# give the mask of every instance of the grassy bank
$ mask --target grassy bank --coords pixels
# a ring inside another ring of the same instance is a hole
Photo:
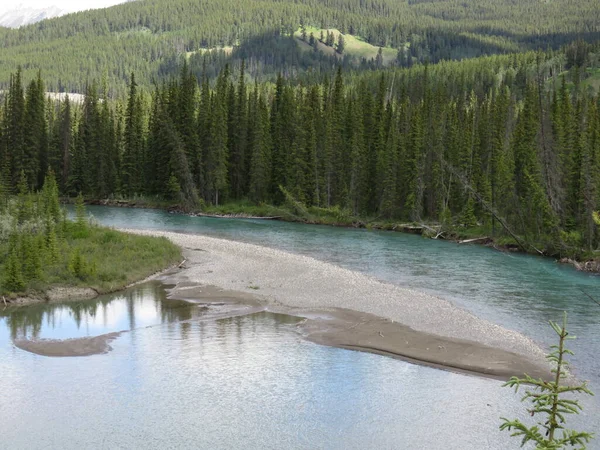
[[[82,201],[77,205],[77,219],[73,221],[66,220],[66,214],[59,205],[53,180],[39,193],[20,192],[19,196],[1,199],[0,214],[0,294],[8,300],[21,296],[43,297],[45,292],[54,287],[86,287],[102,293],[118,290],[180,261],[181,255],[180,249],[165,238],[159,238],[131,235],[96,225],[89,222]]]

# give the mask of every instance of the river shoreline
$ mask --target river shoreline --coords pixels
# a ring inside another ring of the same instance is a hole
[[[92,300],[101,295],[108,294],[121,291],[142,283],[154,280],[164,275],[177,268],[184,262],[177,264],[173,264],[161,270],[151,274],[141,279],[124,286],[120,286],[108,291],[100,291],[91,287],[63,286],[51,286],[48,290],[41,292],[36,292],[26,295],[17,296],[13,298],[0,297],[0,304],[6,308],[11,307],[22,307],[46,303],[59,303],[73,301],[81,301]]]
[[[222,219],[253,219],[272,220],[296,223],[302,223],[308,225],[323,225],[341,228],[355,228],[397,232],[422,235],[424,231],[436,231],[428,225],[420,226],[413,224],[371,222],[361,219],[350,222],[333,222],[322,220],[307,221],[307,220],[289,218],[284,215],[270,216],[262,216],[244,213],[209,213],[183,210],[176,206],[170,206],[166,204],[157,204],[145,201],[117,200],[106,199],[104,200],[90,200],[85,203],[92,205],[128,208],[142,208],[162,210],[167,212],[186,215],[194,217],[204,217]],[[462,236],[453,233],[450,237],[432,236],[431,239],[440,239],[459,244],[468,244],[481,245],[501,252],[520,253],[540,256],[540,252],[523,250],[518,244],[499,244],[490,236]],[[583,261],[571,258],[546,254],[542,254],[543,257],[553,259],[556,263],[570,265],[579,271],[597,275],[600,275],[600,259],[590,259]]]
[[[168,268],[134,284],[156,279],[168,287],[168,297],[191,302],[211,308],[210,321],[265,311],[293,316],[303,319],[296,328],[303,338],[319,344],[380,354],[442,369],[500,379],[525,373],[535,377],[550,378],[550,373],[543,349],[526,336],[478,318],[446,301],[428,294],[381,282],[369,276],[311,258],[255,245],[197,235],[147,230],[120,229],[128,233],[166,237],[182,249],[185,259],[183,263]],[[110,351],[109,343],[117,336],[113,334],[86,339],[59,341],[21,341],[14,344],[21,349],[47,356],[84,356]]]
[[[442,299],[420,292],[381,282],[371,277],[311,258],[259,246],[197,235],[145,230],[121,229],[125,232],[166,237],[183,249],[186,262],[181,269],[159,278],[161,282],[170,285],[169,298],[185,300],[204,305],[217,303],[226,305],[223,316],[227,316],[232,305],[237,315],[263,310],[305,318],[297,329],[304,338],[322,344],[382,354],[445,369],[503,379],[526,372],[534,376],[549,377],[550,373],[543,349],[526,336],[478,318]]]

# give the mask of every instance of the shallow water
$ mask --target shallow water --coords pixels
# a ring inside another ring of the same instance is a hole
[[[600,306],[592,302],[583,292],[590,294],[600,302],[600,276],[581,273],[570,266],[557,264],[551,259],[527,255],[503,253],[477,245],[460,245],[449,242],[432,240],[409,234],[300,224],[266,220],[219,219],[172,214],[159,210],[137,209],[91,206],[88,211],[102,224],[120,227],[166,230],[201,234],[262,245],[310,256],[371,275],[381,280],[430,292],[447,299],[481,317],[504,326],[524,333],[544,345],[554,344],[554,335],[547,320],[561,321],[564,309],[568,312],[570,332],[579,338],[569,343],[576,353],[573,361],[575,370],[580,377],[590,380],[600,396]]]
[[[92,302],[24,308],[9,314],[0,310],[0,372],[4,383],[0,393],[0,448],[131,448],[143,445],[149,448],[372,448],[493,449],[518,448],[518,441],[497,430],[500,416],[530,420],[517,396],[496,381],[450,373],[370,354],[320,346],[302,340],[295,331],[295,318],[264,313],[217,321],[202,321],[204,310],[182,302],[164,301],[162,290],[152,283]],[[600,310],[579,291],[600,295],[600,278],[579,273],[545,259],[521,255],[507,255],[483,248],[428,240],[406,234],[345,229],[268,221],[195,218],[151,210],[92,207],[88,209],[102,224],[198,233],[273,247],[308,255],[369,274],[385,281],[432,291],[494,322],[523,332],[544,344],[552,341],[547,319],[559,320],[562,309],[568,309],[571,330],[581,338],[572,345],[577,353],[574,363],[578,376],[591,380],[592,389],[600,395]],[[113,342],[111,353],[79,358],[49,358],[28,353],[12,346],[12,337],[63,338],[89,336],[130,329]],[[574,427],[600,433],[600,397],[584,400],[585,414],[570,422]],[[588,448],[600,448],[598,439]]]
[[[394,448],[505,449],[510,441],[507,433],[498,432],[499,415],[526,418],[517,398],[495,381],[418,366],[385,357],[316,345],[302,340],[295,331],[296,317],[264,313],[215,321],[202,321],[203,310],[196,305],[164,299],[164,291],[155,284],[145,284],[121,293],[82,303],[68,303],[0,312],[0,371],[3,381],[0,398],[2,448],[19,449],[42,448],[80,449],[115,448],[223,448],[390,449]],[[130,329],[113,342],[111,353],[79,358],[49,358],[21,351],[11,345],[11,337],[63,338],[90,336]],[[593,417],[583,416],[581,425],[589,428]]]

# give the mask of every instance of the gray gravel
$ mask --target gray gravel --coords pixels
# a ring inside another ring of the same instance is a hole
[[[344,308],[372,314],[407,325],[417,330],[457,339],[463,339],[521,354],[540,362],[544,361],[544,351],[532,340],[522,334],[481,319],[443,299],[421,292],[378,281],[372,277],[308,257],[250,244],[196,235],[146,230],[121,230],[133,233],[166,237],[183,248],[187,262],[184,269],[175,276],[175,281],[212,285],[229,290],[240,291],[256,295],[277,308],[283,306],[289,309],[290,313],[338,308]]]

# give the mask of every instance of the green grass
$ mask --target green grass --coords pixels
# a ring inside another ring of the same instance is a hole
[[[152,274],[180,261],[181,257],[180,249],[165,238],[132,235],[97,226],[89,226],[83,231],[78,229],[76,223],[66,222],[62,239],[58,242],[58,256],[56,261],[52,262],[43,255],[41,275],[36,279],[27,281],[25,290],[19,294],[30,294],[47,290],[54,286],[90,287],[101,293],[116,291],[132,283],[143,279]],[[87,274],[79,277],[73,273],[72,266],[74,255],[77,250],[87,268]],[[0,266],[0,282],[5,279],[5,263],[8,252],[8,242],[1,242],[0,253],[3,262]],[[8,294],[7,290],[0,285],[0,293]]]
[[[582,82],[582,86],[584,90],[591,89],[595,93],[600,92],[600,68],[587,68],[587,78]]]
[[[202,54],[209,53],[215,51],[223,51],[226,55],[230,56],[232,54],[233,50],[233,46],[219,46],[221,47],[205,48],[201,48],[195,51],[190,51],[185,53],[186,58],[189,59],[192,55],[197,54],[204,55]]]
[[[588,67],[583,75],[580,87],[583,92],[590,92],[591,96],[600,93],[600,68],[590,68]],[[574,83],[570,76],[573,73],[570,71],[565,71],[560,73],[557,78],[551,79],[546,83],[556,83],[556,79],[560,80],[560,77],[567,76],[567,80],[566,85],[568,89],[572,91],[575,87]]]
[[[349,34],[343,34],[345,45],[344,53],[358,58],[372,59],[376,58],[379,48],[370,44],[365,42],[363,38]],[[323,29],[306,26],[307,42],[311,32],[314,34],[315,39],[319,40],[321,31],[326,37],[328,31],[334,34],[336,45],[340,34],[339,30],[333,28],[327,29]],[[382,47],[382,54],[384,65],[389,65],[395,61],[398,52],[396,48]],[[301,29],[299,28],[294,34],[301,48],[307,51],[313,50],[308,43],[301,40]],[[337,53],[335,49],[318,42],[318,49],[325,54],[333,55]]]

